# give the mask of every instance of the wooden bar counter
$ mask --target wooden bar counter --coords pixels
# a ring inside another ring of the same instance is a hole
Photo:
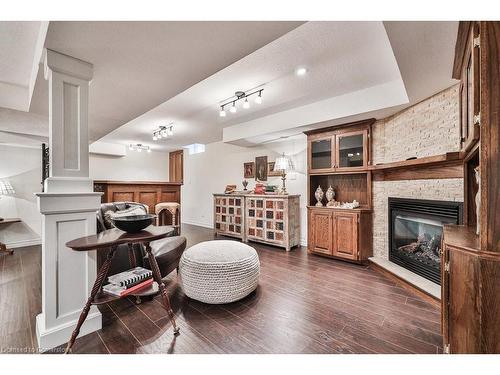
[[[134,202],[138,202],[147,205],[150,213],[154,213],[156,204],[163,202],[175,202],[180,203],[181,195],[181,189],[182,183],[178,182],[146,181],[118,181],[94,180],[94,192],[103,192],[102,203],[127,201]]]

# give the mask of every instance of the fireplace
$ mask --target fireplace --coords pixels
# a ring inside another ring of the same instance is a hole
[[[389,197],[389,260],[440,285],[440,271],[441,263],[440,259],[443,224],[462,224],[462,218],[463,202],[457,202],[393,198]]]

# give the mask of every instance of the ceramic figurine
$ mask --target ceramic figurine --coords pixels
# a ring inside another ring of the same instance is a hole
[[[324,194],[322,188],[321,190],[321,186],[318,186],[318,187],[315,192],[315,197],[317,200],[316,206],[319,207],[323,207],[322,201]]]
[[[244,191],[247,191],[248,182],[247,180],[243,180],[242,182],[243,188],[244,186]]]
[[[479,166],[478,166],[474,169],[475,173],[475,178],[478,185],[478,189],[477,193],[475,197],[476,213],[476,234],[479,235],[480,231],[480,214],[481,198],[480,196],[481,192],[480,177],[480,173]]]
[[[335,199],[334,201],[335,196],[335,192],[331,186],[330,185],[327,191],[326,190],[327,205],[329,207],[335,206]]]
[[[354,202],[347,202],[343,203],[340,207],[341,208],[351,209],[359,207],[359,202],[355,200],[352,201]]]

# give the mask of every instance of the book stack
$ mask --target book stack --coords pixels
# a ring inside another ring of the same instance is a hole
[[[108,277],[108,284],[103,287],[103,291],[109,294],[122,297],[139,291],[152,285],[153,282],[152,271],[141,267],[137,267]]]

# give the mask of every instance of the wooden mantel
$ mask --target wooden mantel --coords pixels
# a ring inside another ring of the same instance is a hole
[[[461,152],[451,152],[449,153],[414,159],[374,165],[369,167],[373,174],[373,180],[384,180],[388,181],[399,180],[436,179],[463,178],[463,160]]]
[[[183,184],[179,182],[153,181],[122,181],[94,180],[94,191],[104,193],[102,197],[102,203],[116,202],[121,201],[129,201],[142,203],[147,205],[150,212],[154,212],[154,208],[157,203],[164,202],[175,202],[180,203],[181,195],[180,187]]]

